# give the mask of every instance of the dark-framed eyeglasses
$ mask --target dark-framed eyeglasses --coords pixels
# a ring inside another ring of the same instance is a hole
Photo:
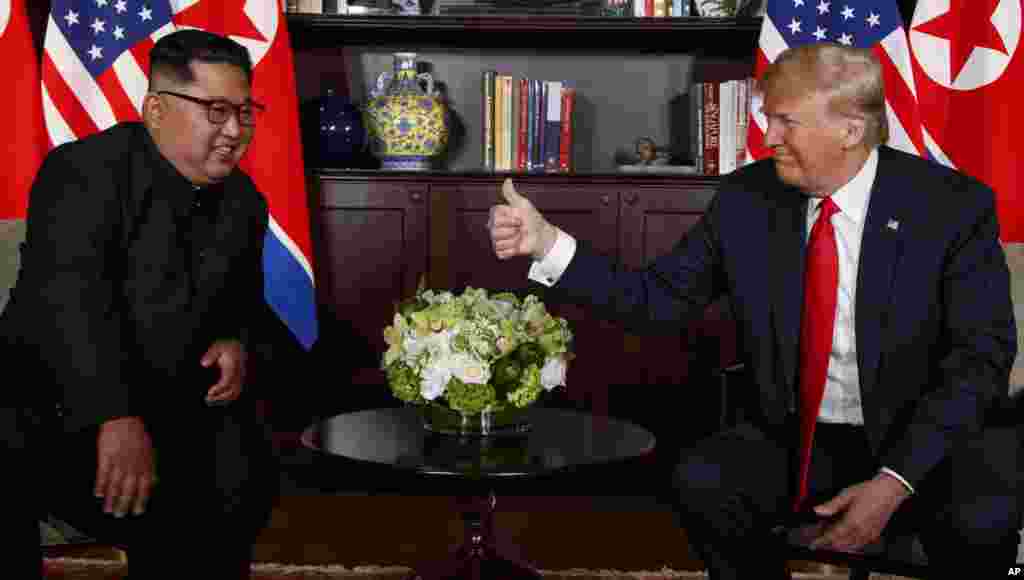
[[[224,124],[232,115],[236,116],[240,125],[251,127],[265,110],[265,106],[259,103],[251,101],[238,105],[224,99],[203,99],[173,91],[161,90],[156,93],[174,96],[206,107],[209,122],[215,125]]]

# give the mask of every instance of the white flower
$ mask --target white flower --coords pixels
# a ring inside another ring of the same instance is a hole
[[[518,315],[516,311],[516,306],[510,302],[502,300],[493,300],[491,303],[496,311],[499,318],[512,318]]]
[[[432,359],[446,357],[451,351],[450,345],[451,331],[444,331],[427,334],[427,336],[417,337],[413,332],[406,336],[403,342],[403,348],[409,361],[415,360],[424,350],[428,353]]]
[[[456,354],[446,360],[446,365],[452,375],[461,381],[468,384],[485,384],[491,379],[490,370],[487,364],[477,360],[470,356],[462,354]]]
[[[567,367],[565,359],[560,356],[547,358],[541,372],[540,381],[542,386],[549,391],[558,386],[565,386]]]
[[[424,398],[431,401],[439,397],[444,391],[448,383],[452,376],[451,370],[443,365],[433,365],[422,370],[421,394]]]

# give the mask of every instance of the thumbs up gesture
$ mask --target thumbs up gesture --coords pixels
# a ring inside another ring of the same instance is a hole
[[[517,256],[526,255],[538,260],[542,259],[553,246],[557,237],[557,229],[546,220],[536,209],[531,202],[516,191],[510,179],[506,178],[502,186],[502,193],[506,203],[490,207],[488,227],[496,256],[502,260]]]

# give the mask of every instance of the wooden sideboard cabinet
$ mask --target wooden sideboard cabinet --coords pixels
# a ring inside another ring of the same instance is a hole
[[[321,171],[314,178],[320,202],[314,217],[320,299],[332,316],[348,321],[358,337],[380,354],[385,348],[381,331],[391,320],[396,303],[414,292],[421,277],[430,288],[460,290],[466,286],[538,294],[553,312],[568,319],[575,336],[574,349],[578,357],[568,373],[567,397],[580,407],[600,413],[627,414],[628,398],[647,399],[619,394],[638,387],[665,388],[680,387],[703,373],[693,371],[695,362],[707,367],[718,365],[722,345],[732,345],[730,324],[724,310],[713,305],[705,318],[671,336],[638,336],[627,333],[623,327],[579,305],[556,302],[545,287],[527,280],[528,259],[501,261],[494,256],[486,226],[489,208],[500,201],[501,174],[392,174],[370,171]],[[673,246],[687,229],[696,223],[713,194],[716,178],[682,180],[655,176],[512,175],[517,188],[555,224],[627,268],[636,269]],[[713,341],[705,353],[697,353],[701,340]],[[664,394],[678,400],[680,393]]]

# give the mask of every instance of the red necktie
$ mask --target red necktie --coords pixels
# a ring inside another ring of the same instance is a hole
[[[800,460],[799,485],[793,510],[799,509],[807,494],[807,483],[814,430],[824,392],[830,352],[832,347],[837,296],[838,274],[838,260],[834,228],[829,220],[839,209],[829,197],[824,197],[819,206],[819,215],[812,229],[807,248],[804,287],[804,301],[801,323],[799,384]]]

